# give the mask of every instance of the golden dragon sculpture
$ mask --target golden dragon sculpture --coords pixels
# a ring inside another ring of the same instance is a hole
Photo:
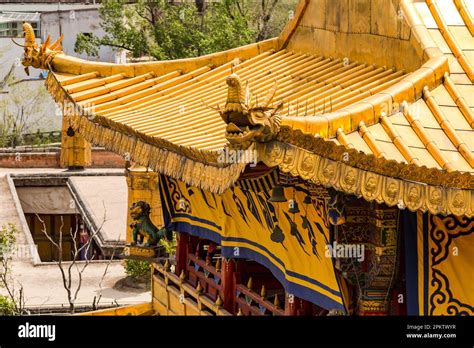
[[[19,44],[12,40],[15,44],[24,48],[24,55],[22,61],[22,63],[25,68],[25,72],[29,75],[29,66],[41,69],[48,69],[53,58],[56,54],[63,53],[62,51],[61,42],[63,38],[62,34],[56,41],[51,44],[51,38],[49,34],[44,43],[40,46],[36,43],[34,31],[30,23],[24,23],[23,28],[25,41],[24,45]]]
[[[223,109],[218,105],[214,110],[218,111],[223,120],[227,124],[225,136],[233,148],[240,149],[247,149],[253,141],[260,142],[267,142],[273,140],[276,136],[280,129],[281,118],[278,113],[284,102],[272,103],[276,90],[276,82],[259,104],[258,97],[253,100],[247,84],[245,91],[239,77],[236,73],[232,73],[226,80],[228,91],[226,103]]]

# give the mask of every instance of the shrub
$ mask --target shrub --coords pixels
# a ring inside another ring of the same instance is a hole
[[[173,233],[173,239],[170,241],[169,241],[164,238],[159,241],[158,245],[163,246],[167,254],[171,256],[175,255],[176,251],[176,246],[177,244],[176,239],[176,235],[177,234]]]
[[[140,280],[146,280],[144,281],[150,280],[151,273],[150,268],[150,263],[147,261],[128,259],[126,260],[125,261],[125,273],[129,276],[135,279]]]
[[[0,295],[0,316],[11,316],[16,314],[16,308],[15,304],[12,300],[7,297],[3,296]]]

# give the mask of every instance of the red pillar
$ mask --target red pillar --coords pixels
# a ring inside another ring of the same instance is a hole
[[[308,301],[301,299],[299,299],[299,307],[297,311],[297,315],[300,316],[308,316],[312,315],[312,304]]]
[[[235,299],[236,295],[235,280],[235,268],[236,264],[233,259],[226,260],[225,258],[222,258],[221,275],[221,297],[223,301],[223,307],[232,314],[235,310]]]
[[[177,237],[176,258],[176,275],[180,275],[182,270],[186,271],[186,262],[188,250],[188,235],[185,233],[177,233]]]
[[[285,293],[285,306],[284,308],[285,316],[295,316],[299,314],[297,314],[298,306],[298,301],[299,301],[297,297],[291,294]]]

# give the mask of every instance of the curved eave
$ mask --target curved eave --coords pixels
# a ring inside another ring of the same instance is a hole
[[[123,64],[90,61],[62,54],[57,54],[54,58],[51,64],[53,71],[57,73],[76,75],[83,75],[89,73],[97,73],[99,77],[103,77],[112,76],[118,74],[124,74],[124,77],[130,78],[149,73],[159,76],[178,70],[186,73],[207,66],[219,66],[236,58],[243,59],[247,59],[266,51],[278,49],[278,38],[272,38],[267,40],[228,50],[198,57],[192,58],[163,61]]]

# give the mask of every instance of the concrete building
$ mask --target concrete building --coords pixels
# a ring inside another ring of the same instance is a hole
[[[85,54],[80,55],[74,52],[77,33],[88,33],[100,36],[105,34],[100,25],[98,2],[92,1],[61,1],[61,3],[50,1],[13,1],[0,3],[0,103],[15,104],[12,100],[14,89],[24,88],[35,94],[41,93],[44,89],[42,81],[46,75],[43,71],[36,69],[30,69],[30,75],[26,74],[20,63],[20,58],[23,52],[23,48],[16,45],[12,42],[12,38],[20,45],[24,44],[22,26],[23,22],[31,23],[35,33],[37,43],[41,44],[49,34],[53,37],[58,37],[63,33],[62,49],[64,53],[84,58],[109,62],[120,62],[125,58],[125,54],[117,54],[113,49],[105,47],[100,49],[98,57],[89,57]],[[27,132],[35,132],[38,128],[42,131],[55,131],[59,129],[61,116],[57,111],[52,99],[45,92],[41,102],[41,107],[35,108],[29,119],[33,124]],[[17,83],[17,88],[8,86],[13,80]]]
[[[105,47],[100,49],[98,57],[89,57],[85,54],[79,55],[74,52],[74,48],[77,34],[82,33],[88,33],[103,36],[105,33],[100,26],[100,21],[98,9],[99,5],[92,2],[79,4],[67,3],[68,4],[58,3],[0,3],[0,37],[22,37],[22,23],[26,21],[30,22],[35,30],[35,35],[43,41],[49,33],[52,37],[57,37],[62,34],[67,34],[62,42],[63,44],[63,51],[67,54],[73,54],[82,58],[86,58],[109,62],[115,62],[115,50]]]

